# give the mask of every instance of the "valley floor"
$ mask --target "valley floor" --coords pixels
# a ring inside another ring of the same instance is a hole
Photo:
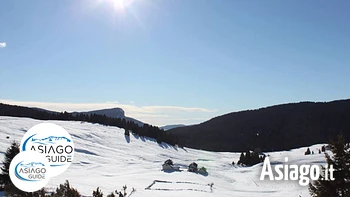
[[[276,197],[286,196],[291,197],[309,197],[307,187],[299,185],[297,181],[259,181],[262,164],[251,167],[239,167],[231,165],[234,160],[236,164],[241,153],[221,153],[174,147],[163,143],[159,145],[152,139],[130,135],[130,139],[124,136],[124,130],[118,128],[82,122],[54,121],[48,121],[59,125],[66,129],[72,136],[75,147],[74,161],[66,172],[50,180],[47,186],[48,189],[54,189],[61,183],[67,180],[84,196],[92,196],[92,191],[100,187],[106,196],[113,191],[121,189],[123,185],[127,185],[129,193],[133,187],[137,190],[131,196],[133,197],[207,197],[259,197],[263,196]],[[14,139],[19,142],[26,131],[33,126],[44,121],[35,120],[27,118],[20,118],[0,116],[0,160],[3,161],[4,153]],[[272,164],[283,163],[285,156],[289,158],[289,164],[324,164],[325,159],[323,154],[318,154],[318,150],[323,145],[314,145],[309,148],[317,154],[304,156],[305,148],[296,149],[287,151],[268,153]],[[161,172],[162,165],[166,159],[172,159],[175,165],[181,166],[182,172]],[[205,176],[187,171],[187,166],[194,161],[200,166],[205,166],[209,174]],[[212,188],[208,185],[213,184]],[[151,186],[149,189],[144,189]]]

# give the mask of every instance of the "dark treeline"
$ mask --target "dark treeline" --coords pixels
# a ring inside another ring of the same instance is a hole
[[[259,149],[263,151],[268,151],[287,150],[300,147],[308,146],[319,143],[327,143],[341,132],[346,140],[350,140],[350,99],[330,102],[304,102],[278,105],[254,110],[250,110],[226,114],[212,119],[197,125],[182,127],[169,130],[174,136],[179,137],[179,141],[186,147],[214,151],[222,151],[233,152]]]
[[[128,121],[123,118],[112,118],[105,115],[90,114],[90,115],[79,113],[73,115],[72,113],[64,112],[53,112],[40,109],[12,105],[4,104],[0,103],[0,116],[24,117],[42,120],[53,120],[76,121],[81,121],[85,122],[96,123],[109,126],[114,126],[128,130],[132,131],[133,133],[142,137],[148,137],[156,139],[158,143],[164,142],[173,145],[178,144],[178,141],[176,137],[172,136],[172,134],[163,130],[158,127],[147,124],[140,126],[132,121]]]

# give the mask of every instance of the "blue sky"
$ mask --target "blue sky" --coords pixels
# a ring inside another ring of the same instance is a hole
[[[191,124],[200,122],[215,116],[234,111],[257,108],[282,103],[305,101],[327,101],[350,98],[350,11],[350,1],[340,0],[335,3],[327,0],[293,0],[288,1],[272,0],[263,1],[259,0],[243,1],[231,0],[53,0],[9,1],[3,0],[0,4],[0,102],[17,103],[33,106],[45,107],[56,110],[85,110],[115,106],[123,107],[128,115],[156,125],[179,123]]]

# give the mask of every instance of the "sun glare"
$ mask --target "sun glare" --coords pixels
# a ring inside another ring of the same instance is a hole
[[[109,0],[113,2],[114,6],[115,9],[120,10],[124,10],[125,8],[125,2],[124,1],[126,0]]]
[[[146,2],[148,0],[91,0],[95,3],[88,7],[94,8],[104,4],[104,6],[108,6],[108,8],[113,10],[113,15],[119,22],[119,20],[127,17],[131,17],[135,19],[138,24],[142,27],[144,27],[144,25],[139,16],[137,11],[137,6],[132,6],[137,3]]]

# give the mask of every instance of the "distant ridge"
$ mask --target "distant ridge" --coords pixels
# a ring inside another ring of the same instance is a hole
[[[107,117],[116,118],[120,118],[124,119],[128,121],[131,121],[139,125],[139,126],[143,126],[144,123],[140,121],[133,118],[127,117],[125,115],[125,111],[123,109],[119,108],[112,108],[108,109],[103,109],[90,111],[84,112],[73,112],[73,115],[80,113],[88,115],[95,114],[102,115],[106,115]]]
[[[180,124],[176,124],[174,125],[167,125],[160,127],[162,129],[166,131],[172,129],[180,127],[183,127],[187,125]]]

